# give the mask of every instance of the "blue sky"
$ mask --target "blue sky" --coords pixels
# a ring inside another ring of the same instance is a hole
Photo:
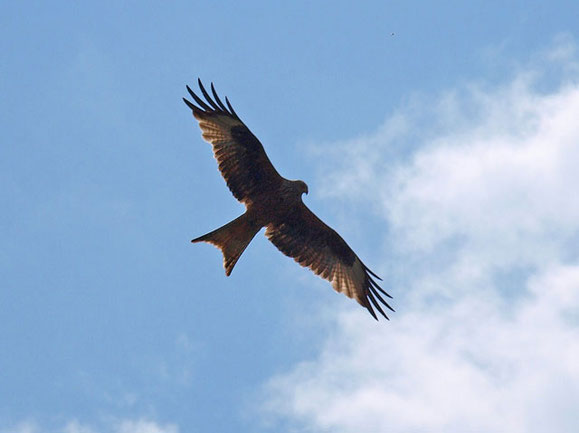
[[[135,433],[302,431],[314,432],[429,431],[577,431],[579,394],[579,204],[574,197],[579,159],[579,33],[579,4],[573,1],[373,2],[144,2],[54,3],[4,0],[0,5],[0,119],[3,137],[0,149],[0,236],[0,432]],[[397,311],[390,322],[377,323],[360,307],[277,251],[260,233],[226,279],[219,252],[208,245],[192,245],[188,241],[229,221],[244,211],[228,191],[196,123],[181,99],[198,77],[215,85],[259,138],[282,176],[308,182],[307,205],[342,235],[369,266],[383,277]]]

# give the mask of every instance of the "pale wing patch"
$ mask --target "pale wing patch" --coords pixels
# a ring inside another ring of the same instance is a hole
[[[364,305],[365,301],[364,288],[366,284],[366,273],[360,261],[356,258],[352,266],[349,266],[342,263],[336,263],[328,278],[331,282],[332,286],[336,291],[344,294],[349,297],[354,299]]]
[[[224,116],[211,116],[213,117],[198,118],[200,127],[202,131],[202,136],[204,139],[212,144],[223,144],[227,142],[229,144],[236,144],[231,136],[229,132],[234,126],[244,126],[240,121]]]

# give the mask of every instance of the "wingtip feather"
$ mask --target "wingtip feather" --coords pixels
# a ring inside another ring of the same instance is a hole
[[[367,294],[367,297],[378,311],[379,311],[384,318],[388,319],[388,317],[378,302],[375,298],[372,292],[369,291]]]
[[[201,80],[199,80],[199,87],[203,95],[203,96],[209,105],[211,105],[212,109],[216,111],[220,111],[220,109],[218,105],[213,100],[201,82]]]
[[[182,98],[184,102],[190,109],[194,111],[194,110],[198,108],[197,107],[185,98]]]
[[[211,91],[216,102],[219,106],[221,110],[229,114],[232,114],[230,113],[229,113],[221,100],[218,95],[215,89],[213,82],[211,84]]]

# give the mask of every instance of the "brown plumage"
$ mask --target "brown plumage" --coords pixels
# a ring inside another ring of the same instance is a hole
[[[380,278],[365,266],[340,235],[328,226],[306,207],[302,200],[302,193],[308,193],[308,186],[301,180],[291,181],[280,176],[268,158],[262,145],[242,121],[226,98],[224,105],[211,83],[211,97],[199,80],[197,81],[204,99],[196,95],[187,85],[187,89],[196,104],[182,98],[199,122],[203,138],[211,144],[221,173],[234,197],[246,206],[246,212],[221,228],[193,240],[191,242],[208,242],[218,247],[223,252],[226,275],[230,275],[238,259],[255,235],[262,227],[266,227],[266,236],[281,252],[330,282],[335,290],[355,300],[367,309],[373,317],[377,319],[373,306],[388,320],[381,303],[390,310],[394,311],[381,295],[391,298],[374,280]]]

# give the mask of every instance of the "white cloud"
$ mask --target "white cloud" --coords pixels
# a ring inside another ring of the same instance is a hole
[[[335,335],[327,341],[319,357],[314,361],[297,366],[291,373],[275,378],[269,385],[269,411],[294,417],[317,430],[344,432],[431,431],[571,431],[572,414],[571,407],[579,401],[579,330],[570,324],[572,310],[579,308],[579,266],[549,268],[529,282],[529,298],[505,313],[493,298],[484,295],[463,297],[433,311],[417,310],[402,313],[386,327],[367,320],[356,311],[341,314]]]
[[[41,428],[37,423],[29,421],[20,423],[5,429],[0,428],[0,432],[13,433],[35,433],[39,432],[78,433],[179,433],[179,428],[173,424],[160,424],[152,420],[140,418],[141,419],[128,419],[114,420],[110,419],[105,423],[101,423],[97,425],[86,423],[82,423],[77,420],[71,420],[65,423],[62,427],[56,428],[51,428],[44,426]]]
[[[385,243],[391,248],[386,259],[401,265],[392,278],[397,310],[392,322],[376,324],[354,307],[338,314],[334,331],[316,358],[272,379],[266,388],[267,414],[312,431],[352,432],[491,431],[520,432],[579,431],[579,284],[579,85],[565,74],[577,70],[574,46],[566,39],[549,52],[539,55],[506,85],[493,88],[479,84],[462,87],[430,102],[420,97],[394,115],[376,134],[330,146],[335,149],[327,167],[326,195],[348,195],[359,203],[382,197],[376,211],[390,228]],[[543,80],[543,67],[559,69],[558,85]],[[424,121],[430,114],[438,120]]]
[[[73,420],[68,422],[65,426],[63,430],[63,433],[97,433],[94,429],[87,425],[80,424],[77,420]]]
[[[119,423],[115,433],[178,433],[178,429],[177,426],[170,424],[164,425],[160,425],[152,421],[144,420],[124,420]]]
[[[0,427],[0,433],[36,433],[39,431],[36,424],[30,421],[24,421],[8,428],[4,428]]]

